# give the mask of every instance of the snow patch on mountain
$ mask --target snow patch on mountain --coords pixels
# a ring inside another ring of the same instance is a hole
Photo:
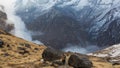
[[[119,0],[17,0],[16,3],[16,12],[21,13],[21,12],[24,13],[30,13],[28,14],[35,17],[33,18],[36,18],[41,15],[45,13],[50,12],[48,11],[52,9],[50,8],[56,7],[57,9],[61,9],[58,11],[65,13],[65,14],[70,16],[76,19],[77,20],[82,21],[80,22],[84,23],[88,22],[92,20],[92,22],[96,25],[98,26],[94,27],[93,28],[93,29],[90,29],[94,31],[94,28],[97,29],[99,29],[107,20],[103,18],[107,18],[104,16],[108,15],[108,14],[111,10],[120,6],[119,4],[120,2]],[[31,17],[26,15],[26,18],[29,18],[26,20],[32,19],[28,17]],[[102,25],[99,26],[99,25],[102,21]]]
[[[102,57],[107,59],[106,60],[114,64],[118,63],[119,65],[120,61],[120,44],[115,44],[117,45],[114,45],[105,49],[92,53],[86,54],[89,55],[98,57]]]
[[[88,53],[96,51],[100,49],[100,48],[94,45],[90,45],[85,47],[74,45],[69,45],[69,46],[63,49],[63,51],[67,52],[71,51],[69,52],[75,52],[84,54],[88,54]]]
[[[41,11],[46,10],[50,8],[55,5],[56,1],[57,0],[19,0],[17,1],[16,2],[16,8],[21,9],[25,9],[26,11],[30,11],[27,9],[32,8],[36,8],[40,10]]]
[[[90,55],[101,57],[119,57],[120,55],[120,44],[115,44],[117,45],[114,45],[103,50],[93,53],[87,54]]]

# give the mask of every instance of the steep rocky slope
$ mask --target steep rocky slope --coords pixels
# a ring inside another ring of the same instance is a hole
[[[68,45],[67,44],[79,45],[83,46],[87,44],[84,43],[86,42],[88,37],[86,36],[88,36],[86,32],[82,29],[80,24],[79,23],[79,22],[72,18],[59,11],[60,10],[56,8],[52,8],[49,12],[44,14],[41,16],[37,17],[34,21],[35,22],[29,23],[27,25],[28,29],[34,32],[33,35],[33,39],[37,40],[41,40],[45,45],[51,46],[55,48],[60,49],[64,48]],[[41,34],[38,33],[42,32],[41,33]],[[36,35],[35,33],[36,31]]]
[[[19,38],[16,38],[16,37],[9,34],[3,31],[0,31],[0,66],[5,66],[15,64],[20,64],[24,63],[33,62],[39,60],[40,60],[41,56],[40,53],[41,55],[42,51],[47,47],[43,46],[40,46],[27,41],[23,40]]]
[[[116,18],[116,19],[112,21],[109,23],[104,24],[103,28],[102,26],[98,33],[97,40],[99,45],[103,46],[107,45],[111,45],[118,44],[120,43],[120,27],[119,29],[120,25],[120,18]],[[107,28],[107,26],[108,26],[108,27]]]

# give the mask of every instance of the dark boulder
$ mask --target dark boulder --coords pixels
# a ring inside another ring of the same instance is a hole
[[[42,55],[42,56],[45,61],[53,61],[61,59],[63,56],[63,52],[55,50],[56,49],[50,48],[46,48],[48,49],[45,49]]]
[[[82,56],[76,55],[78,54],[75,54],[71,55],[68,61],[68,64],[73,67],[76,68],[92,68],[92,66],[93,66],[91,61],[87,58]]]

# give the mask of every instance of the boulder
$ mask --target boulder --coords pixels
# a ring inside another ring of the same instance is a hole
[[[93,66],[91,61],[86,57],[80,56],[76,54],[72,54],[74,55],[71,55],[68,61],[68,64],[73,67],[76,68],[92,68],[92,66]]]
[[[45,61],[53,61],[61,59],[63,56],[63,52],[56,50],[52,48],[46,48],[43,53],[42,56]]]

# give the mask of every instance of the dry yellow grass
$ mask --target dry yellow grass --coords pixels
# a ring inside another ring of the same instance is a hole
[[[94,67],[92,68],[120,68],[120,65],[111,65],[113,64],[107,61],[103,58],[96,57],[90,56],[90,60],[92,61]]]
[[[43,45],[38,45],[24,40],[20,38],[18,38],[14,36],[7,34],[6,35],[4,31],[3,33],[5,34],[0,34],[0,40],[3,41],[3,47],[0,48],[0,66],[4,66],[16,64],[21,64],[28,63],[32,62],[39,61],[42,59],[42,53],[46,47]]]
[[[66,68],[66,67],[65,65],[56,67],[51,66],[51,63],[45,63],[42,61],[40,60],[44,59],[42,57],[43,50],[44,51],[47,47],[43,45],[38,45],[28,41],[26,41],[20,38],[18,38],[5,32],[1,30],[0,31],[0,40],[3,41],[3,46],[0,46],[0,68]],[[89,58],[92,62],[94,67],[92,68],[120,68],[120,65],[114,65],[114,66],[110,63],[105,60],[106,59],[91,56]],[[72,67],[67,67],[68,68],[74,68]]]
[[[112,68],[120,68],[120,65],[116,65]]]

